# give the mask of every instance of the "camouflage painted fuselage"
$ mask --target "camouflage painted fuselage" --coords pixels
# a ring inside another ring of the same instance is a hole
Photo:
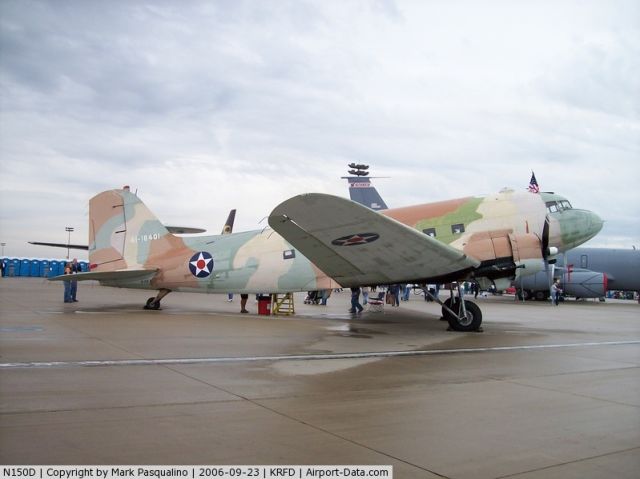
[[[553,193],[541,193],[517,192],[510,189],[506,189],[497,194],[479,197],[470,197],[387,210],[383,214],[432,236],[445,243],[462,250],[467,244],[469,238],[473,233],[500,230],[509,230],[517,234],[533,233],[541,237],[545,221],[548,217],[550,233],[549,245],[557,248],[561,252],[579,245],[596,235],[602,227],[602,220],[592,212],[573,208],[563,196]]]
[[[281,236],[270,229],[211,236],[181,237],[171,234],[137,197],[126,189],[102,192],[90,200],[90,218],[89,259],[94,273],[115,273],[100,281],[111,286],[216,293],[277,293],[314,290],[338,287],[337,283],[326,275]],[[549,202],[567,201],[558,195],[522,193],[506,191],[493,196],[468,198],[384,211],[385,215],[419,230],[472,256],[474,249],[466,250],[470,242],[477,246],[484,243],[474,241],[478,233],[496,230],[541,236],[546,216],[550,219],[549,245],[563,251],[589,239],[601,229],[602,221],[590,212],[568,209],[554,213],[547,211]],[[134,277],[117,276],[126,272],[135,275],[137,271],[142,273]]]
[[[321,272],[306,257],[295,253],[284,239],[269,229],[211,236],[183,237],[172,235],[136,196],[126,189],[105,191],[90,200],[90,223],[89,256],[92,272],[118,272],[129,270],[149,270],[147,277],[124,280],[115,278],[100,281],[105,285],[148,289],[168,289],[176,291],[213,292],[284,292],[313,290],[338,287],[336,283]]]

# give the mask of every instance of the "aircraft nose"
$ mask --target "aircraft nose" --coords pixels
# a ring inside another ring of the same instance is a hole
[[[596,214],[587,210],[572,209],[550,214],[550,246],[555,246],[561,251],[565,251],[584,243],[595,236],[603,227],[603,220]]]
[[[585,211],[588,217],[587,219],[589,234],[589,239],[593,237],[600,232],[605,222],[596,214],[590,211]]]

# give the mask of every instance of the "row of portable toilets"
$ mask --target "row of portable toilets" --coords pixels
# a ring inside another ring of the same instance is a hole
[[[14,258],[2,258],[3,267],[2,274],[3,277],[51,277],[64,274],[64,267],[68,260],[48,260],[36,259]],[[78,261],[82,271],[85,272],[89,271],[89,262]]]

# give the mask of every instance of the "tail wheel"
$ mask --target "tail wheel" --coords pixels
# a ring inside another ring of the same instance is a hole
[[[478,331],[482,322],[482,314],[480,308],[473,302],[465,300],[466,315],[462,316],[460,314],[460,303],[458,299],[452,301],[450,298],[445,301],[445,305],[455,312],[458,312],[458,315],[453,315],[444,308],[442,310],[443,316],[449,323],[449,325],[453,330],[466,332],[473,331]]]
[[[150,297],[146,302],[144,309],[151,310],[159,310],[160,308],[160,303],[159,301],[155,301],[155,297]]]

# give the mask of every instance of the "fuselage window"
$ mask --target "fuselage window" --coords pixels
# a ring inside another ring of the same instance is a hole
[[[422,230],[424,234],[428,235],[432,237],[436,237],[436,229],[434,228],[428,228]]]
[[[451,230],[453,234],[460,234],[464,232],[465,231],[464,224],[455,224],[451,226]]]
[[[586,255],[581,255],[581,268],[585,268],[584,269],[588,268],[588,256]]]

